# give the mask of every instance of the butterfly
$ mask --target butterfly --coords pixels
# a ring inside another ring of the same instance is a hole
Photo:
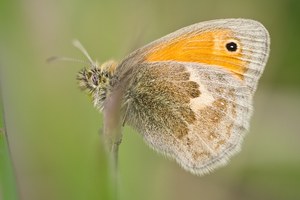
[[[269,34],[265,27],[257,21],[245,19],[220,19],[205,22],[197,23],[178,30],[136,50],[119,63],[111,60],[100,65],[93,61],[78,41],[75,45],[88,57],[91,66],[83,69],[79,72],[77,78],[80,87],[92,96],[94,106],[99,110],[102,111],[108,98],[117,87],[122,87],[124,91],[121,97],[121,112],[124,123],[133,127],[143,138],[148,145],[155,150],[173,159],[186,170],[194,174],[201,175],[207,173],[220,166],[225,165],[231,156],[239,151],[244,137],[249,128],[249,123],[252,112],[253,96],[269,56],[270,44]]]

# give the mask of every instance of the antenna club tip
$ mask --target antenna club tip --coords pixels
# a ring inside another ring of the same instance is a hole
[[[72,42],[73,45],[76,46],[81,45],[81,44],[78,39],[73,39]]]
[[[55,61],[59,58],[56,56],[52,56],[46,59],[47,64],[48,63],[50,63]]]

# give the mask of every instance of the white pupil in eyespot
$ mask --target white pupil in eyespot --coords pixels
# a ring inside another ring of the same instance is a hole
[[[237,44],[234,42],[230,42],[226,44],[226,49],[231,52],[235,52],[238,48]]]

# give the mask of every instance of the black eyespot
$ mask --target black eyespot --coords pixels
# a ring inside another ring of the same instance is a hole
[[[237,51],[238,47],[236,43],[234,42],[230,42],[226,44],[226,49],[231,52],[233,52]]]

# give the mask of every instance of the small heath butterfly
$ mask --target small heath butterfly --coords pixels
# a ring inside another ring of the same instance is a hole
[[[91,66],[83,69],[79,72],[77,78],[80,88],[87,91],[92,97],[94,106],[101,111],[107,98],[116,87],[122,86],[124,90],[121,101],[121,113],[125,123],[131,126],[141,134],[147,144],[155,150],[175,160],[185,169],[194,174],[201,175],[227,163],[230,157],[240,150],[241,143],[249,127],[249,123],[252,112],[252,103],[254,93],[267,61],[269,54],[270,41],[268,32],[263,25],[256,21],[245,19],[220,19],[195,24],[178,30],[143,47],[136,50],[119,63],[111,60],[100,65],[93,61],[79,42],[75,42],[75,46],[82,50],[89,60]]]

